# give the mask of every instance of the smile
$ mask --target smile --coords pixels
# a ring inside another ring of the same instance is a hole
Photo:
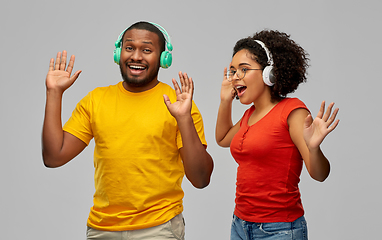
[[[135,75],[139,75],[143,73],[147,68],[147,66],[142,64],[130,63],[128,64],[127,65],[127,66],[130,72],[130,74]]]
[[[146,68],[146,66],[139,65],[135,65],[131,64],[127,66],[129,67],[129,68],[133,70],[145,70]]]

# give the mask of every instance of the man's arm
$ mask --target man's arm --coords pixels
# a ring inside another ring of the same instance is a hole
[[[164,96],[165,103],[170,113],[176,118],[182,138],[183,146],[180,151],[184,166],[186,175],[190,182],[197,188],[203,188],[208,186],[213,169],[213,161],[211,156],[206,150],[205,146],[202,144],[195,128],[191,113],[193,89],[193,84],[192,79],[188,77],[186,73],[182,74],[180,71],[179,76],[182,88],[181,90],[175,79],[172,79],[177,96],[177,100],[175,103],[171,104],[169,97],[165,95]]]
[[[46,79],[46,84],[47,92],[45,112],[42,134],[42,155],[45,166],[54,168],[65,164],[77,155],[86,147],[85,143],[76,137],[62,130],[61,114],[62,96],[65,90],[71,86],[78,77],[81,71],[78,71],[71,76],[75,59],[75,55],[71,56],[68,66],[66,67],[67,53],[64,51],[58,53],[55,62],[53,58],[50,61],[49,70]]]

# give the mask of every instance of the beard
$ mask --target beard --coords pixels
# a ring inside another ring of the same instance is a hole
[[[121,75],[124,81],[125,82],[129,85],[133,87],[141,87],[145,86],[152,81],[157,78],[158,73],[160,65],[158,63],[157,66],[152,69],[145,78],[141,79],[138,77],[132,76],[128,76],[127,71],[128,70],[124,71],[122,69],[120,65],[120,67]],[[128,67],[125,68],[128,69]]]

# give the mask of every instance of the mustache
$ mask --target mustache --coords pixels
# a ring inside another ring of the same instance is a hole
[[[148,64],[143,63],[140,61],[130,61],[125,64],[129,65],[136,64],[143,65],[147,67],[148,67]]]

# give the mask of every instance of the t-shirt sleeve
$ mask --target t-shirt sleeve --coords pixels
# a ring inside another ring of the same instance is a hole
[[[91,93],[90,93],[82,99],[77,105],[68,121],[64,124],[63,130],[75,136],[88,145],[90,141],[93,137],[91,126],[91,114],[92,104]]]
[[[282,115],[283,117],[282,121],[287,125],[287,120],[292,111],[296,110],[297,109],[304,109],[308,111],[310,113],[309,109],[307,107],[302,101],[297,98],[289,98],[285,104]]]

